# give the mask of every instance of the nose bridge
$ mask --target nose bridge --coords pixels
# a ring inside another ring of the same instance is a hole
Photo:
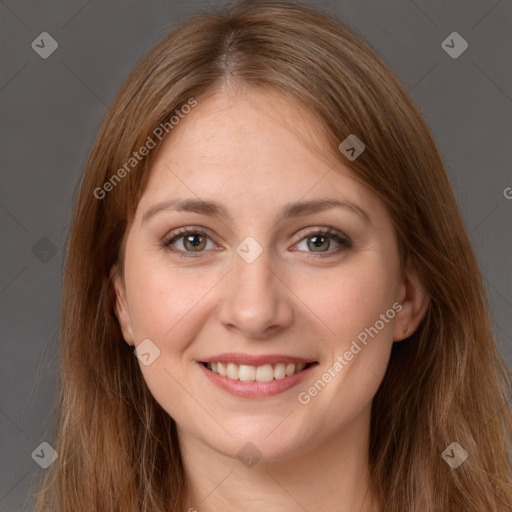
[[[258,242],[252,237],[246,237],[235,250],[233,268],[230,275],[229,296],[226,296],[221,310],[220,321],[226,325],[235,326],[247,336],[254,337],[263,335],[270,327],[285,326],[291,322],[293,310],[286,289],[277,275],[272,259],[272,251]]]
[[[261,246],[253,237],[249,237],[236,248],[236,256],[234,260],[234,276],[238,284],[237,289],[243,292],[242,288],[245,287],[250,292],[260,294],[260,292],[269,292],[273,286],[275,277],[272,267],[272,260],[270,248]]]

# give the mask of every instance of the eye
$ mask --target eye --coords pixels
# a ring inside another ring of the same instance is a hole
[[[209,241],[215,248],[215,245],[207,232],[199,228],[182,228],[171,233],[169,237],[163,241],[163,247],[168,249],[179,257],[196,257],[206,250]],[[308,233],[296,246],[299,247],[301,243],[305,242],[306,252],[310,252],[320,257],[331,256],[340,252],[345,249],[352,247],[352,242],[348,237],[330,228],[326,229],[317,229]],[[180,240],[181,248],[176,249],[172,247]],[[339,245],[338,249],[329,250],[333,243]]]
[[[316,230],[311,232],[296,245],[300,248],[300,244],[305,244],[306,252],[312,252],[321,257],[327,256],[331,256],[340,252],[345,249],[353,247],[350,239],[331,228],[327,229]],[[339,245],[338,249],[329,250],[333,243]]]
[[[185,228],[173,232],[163,243],[164,248],[168,249],[180,257],[195,257],[194,253],[199,253],[204,252],[203,250],[207,245],[207,241],[211,241],[208,235],[204,230],[197,228]],[[172,248],[175,242],[181,240],[182,249],[176,249]]]

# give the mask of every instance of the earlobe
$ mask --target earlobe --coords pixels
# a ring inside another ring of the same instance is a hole
[[[400,341],[412,335],[418,328],[426,314],[430,301],[430,296],[425,286],[422,278],[415,265],[408,260],[401,285],[400,301],[402,308],[396,318],[393,335],[393,341]]]
[[[115,298],[114,311],[125,340],[127,344],[134,346],[134,339],[132,326],[126,298],[125,286],[121,275],[117,267],[113,267],[110,273],[111,280],[115,293]]]

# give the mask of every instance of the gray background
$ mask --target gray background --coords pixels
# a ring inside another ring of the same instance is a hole
[[[0,85],[1,155],[0,221],[2,231],[0,289],[1,318],[0,395],[0,511],[7,512],[33,509],[29,492],[43,472],[30,456],[41,442],[51,440],[45,431],[52,429],[57,377],[58,322],[63,245],[67,230],[75,185],[101,122],[124,79],[138,60],[170,29],[198,10],[221,6],[223,2],[101,1],[27,2],[8,0],[0,2]],[[482,269],[495,318],[495,334],[508,366],[512,367],[511,217],[512,203],[503,192],[512,185],[511,167],[512,97],[511,76],[512,50],[511,39],[512,0],[486,1],[340,1],[308,2],[329,13],[336,13],[374,45],[409,88],[429,122],[440,147]],[[455,30],[469,43],[469,47],[458,59],[453,59],[441,48],[441,42]],[[48,31],[60,46],[48,59],[42,59],[30,46],[40,33]]]

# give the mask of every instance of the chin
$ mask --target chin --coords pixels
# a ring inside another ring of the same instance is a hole
[[[307,446],[304,441],[304,432],[296,432],[286,424],[288,420],[283,421],[284,416],[278,419],[274,417],[268,418],[244,418],[234,423],[225,422],[224,426],[233,437],[226,435],[219,439],[210,439],[208,443],[218,452],[234,459],[240,459],[243,463],[245,459],[258,459],[258,464],[285,461],[307,451]]]

